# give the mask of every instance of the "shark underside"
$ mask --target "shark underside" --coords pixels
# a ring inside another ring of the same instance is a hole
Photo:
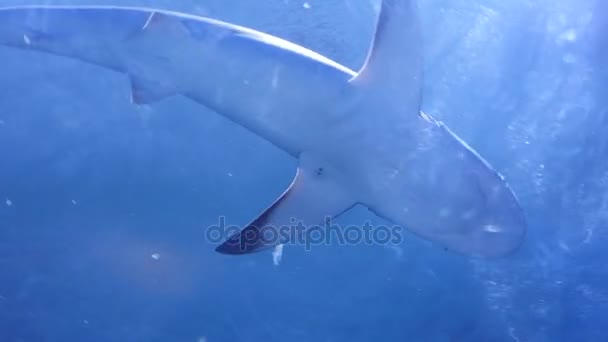
[[[338,216],[359,203],[377,215],[445,248],[464,254],[491,257],[508,255],[522,243],[526,229],[525,217],[515,196],[502,176],[442,123],[421,112],[422,59],[420,52],[420,30],[414,0],[384,0],[367,60],[359,72],[355,72],[317,53],[279,38],[250,29],[203,17],[148,8],[86,6],[39,6],[0,8],[0,45],[45,52],[77,59],[127,74],[132,86],[132,101],[137,104],[152,103],[174,95],[185,96],[209,108],[267,140],[299,160],[298,170],[290,187],[256,219],[216,249],[223,254],[244,254],[260,251],[288,241],[292,236],[270,239],[277,228],[301,223],[305,226],[318,225]]]

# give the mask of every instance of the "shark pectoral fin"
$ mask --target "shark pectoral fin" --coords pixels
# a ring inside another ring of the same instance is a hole
[[[216,251],[225,254],[247,254],[264,250],[292,240],[310,226],[323,224],[328,220],[338,216],[356,204],[349,194],[342,189],[340,185],[324,173],[324,169],[315,169],[299,168],[295,178],[290,186],[275,202],[250,224],[216,248]]]
[[[383,0],[374,37],[365,62],[358,75],[351,80],[352,84],[366,89],[366,94],[377,89],[382,89],[380,96],[388,94],[394,98],[395,94],[399,94],[398,98],[401,108],[413,113],[417,113],[420,105],[422,77],[422,42],[419,22],[415,0]]]
[[[178,92],[170,85],[164,85],[159,82],[147,81],[137,78],[131,77],[131,102],[138,105],[153,103],[174,95]]]

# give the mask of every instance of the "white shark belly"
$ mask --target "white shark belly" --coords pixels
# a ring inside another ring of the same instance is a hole
[[[351,74],[327,65],[321,64],[287,50],[278,52],[274,49],[264,45],[254,44],[249,37],[236,35],[225,39],[220,43],[211,43],[199,50],[203,52],[212,49],[213,53],[202,53],[191,58],[200,58],[199,62],[207,67],[195,70],[183,70],[184,74],[180,79],[185,81],[181,93],[217,111],[222,115],[245,127],[296,157],[304,150],[310,149],[319,144],[323,144],[325,140],[323,132],[327,132],[327,126],[336,119],[331,109],[335,106],[336,101],[348,87],[346,81],[351,78]],[[289,55],[279,59],[277,53]],[[288,65],[280,61],[289,61]],[[198,50],[192,49],[193,54]]]

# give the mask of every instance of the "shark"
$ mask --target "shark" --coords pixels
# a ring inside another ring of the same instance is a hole
[[[298,161],[293,181],[277,199],[238,232],[224,239],[215,249],[222,254],[242,255],[271,249],[295,237],[290,235],[271,240],[277,228],[299,223],[305,227],[323,224],[358,205],[366,206],[373,214],[445,249],[473,257],[501,257],[516,252],[524,239],[527,227],[525,216],[517,198],[504,177],[442,122],[421,110],[423,71],[421,27],[416,0],[383,0],[366,60],[359,70],[355,71],[305,47],[253,29],[205,17],[159,9],[115,6],[25,6],[0,8],[0,45],[63,56],[94,64],[126,75],[131,85],[131,100],[135,105],[150,104],[172,96],[184,96],[210,109],[277,146]]]

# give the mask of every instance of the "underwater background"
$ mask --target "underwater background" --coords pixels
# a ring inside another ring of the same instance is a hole
[[[196,103],[177,96],[152,105],[136,106],[130,103],[130,87],[126,76],[66,58],[0,47],[0,341],[419,341],[608,341],[608,251],[608,2],[601,0],[420,0],[425,56],[425,86],[422,110],[444,121],[506,177],[522,203],[530,225],[526,240],[517,254],[498,260],[483,260],[454,255],[408,234],[401,245],[317,246],[311,251],[287,245],[280,265],[274,265],[271,252],[237,257],[219,255],[205,237],[205,228],[218,222],[219,215],[228,217],[231,224],[244,225],[272,202],[290,182],[297,162],[277,148]],[[375,24],[379,1],[362,0],[269,0],[265,1],[179,0],[50,1],[0,0],[0,6],[27,4],[114,4],[148,6],[204,15],[261,30],[306,46],[356,70],[363,63]],[[356,208],[339,219],[341,223],[382,222],[363,208]]]

